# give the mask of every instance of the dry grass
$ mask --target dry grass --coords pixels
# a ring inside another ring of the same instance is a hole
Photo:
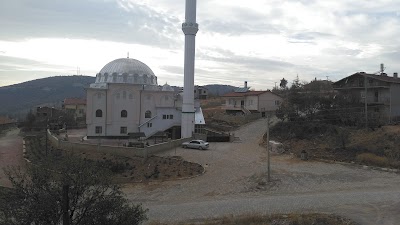
[[[171,223],[153,222],[149,225],[312,225],[316,224],[327,225],[356,225],[356,223],[350,220],[336,215],[324,214],[290,214],[286,215],[273,215],[269,216],[255,215],[228,216],[222,218],[208,219],[204,221],[186,221],[175,223]]]
[[[378,156],[372,153],[364,153],[357,155],[356,159],[358,163],[369,165],[373,165],[381,167],[390,167],[390,163],[387,157]]]

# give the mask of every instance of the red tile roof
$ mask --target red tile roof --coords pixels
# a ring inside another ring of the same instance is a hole
[[[234,92],[228,93],[222,96],[223,97],[236,97],[253,96],[257,96],[271,91],[248,91],[246,92]],[[271,93],[273,94],[272,91]]]
[[[86,105],[86,99],[72,98],[66,98],[64,101],[64,105]]]

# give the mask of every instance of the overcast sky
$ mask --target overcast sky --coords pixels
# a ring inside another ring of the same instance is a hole
[[[380,63],[385,63],[387,73],[400,72],[400,1],[395,0],[239,0],[198,0],[197,19],[200,27],[196,41],[196,68],[195,81],[196,85],[213,84],[226,84],[240,86],[246,79],[255,90],[272,88],[283,77],[291,81],[298,75],[301,80],[308,81],[315,78],[337,80],[356,72],[363,71],[373,73],[378,71]],[[185,0],[0,0],[0,86],[7,85],[49,76],[76,74],[78,66],[82,75],[95,76],[105,64],[117,58],[126,57],[129,51],[130,57],[142,61],[152,69],[158,78],[159,84],[183,85],[183,62],[184,36],[181,30],[181,24],[184,20]]]

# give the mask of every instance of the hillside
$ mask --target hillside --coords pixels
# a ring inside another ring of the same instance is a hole
[[[32,108],[38,105],[48,104],[53,105],[60,105],[61,101],[68,97],[76,97],[80,98],[85,97],[86,93],[84,88],[95,81],[95,77],[85,76],[55,76],[46,78],[29,81],[23,83],[2,87],[0,87],[0,101],[1,105],[0,110],[0,115],[3,114],[13,115],[18,117],[20,114],[24,114]]]

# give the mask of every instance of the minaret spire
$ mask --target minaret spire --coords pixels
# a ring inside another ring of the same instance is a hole
[[[184,83],[183,96],[182,115],[182,119],[181,138],[187,138],[192,137],[194,131],[195,123],[194,95],[194,78],[195,56],[195,38],[198,31],[198,25],[196,22],[196,0],[186,0],[185,21],[182,25],[182,29],[185,35],[185,42],[184,65]]]

